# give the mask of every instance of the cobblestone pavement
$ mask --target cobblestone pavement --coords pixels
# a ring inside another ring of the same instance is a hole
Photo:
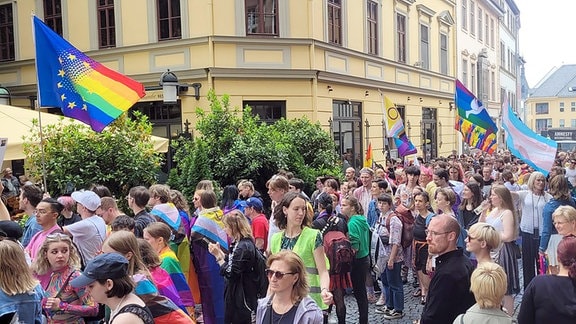
[[[424,306],[420,304],[420,297],[413,297],[412,294],[417,289],[412,287],[412,278],[410,277],[410,282],[404,285],[405,304],[404,317],[400,319],[392,320],[385,320],[383,314],[378,314],[375,312],[376,308],[375,303],[369,304],[369,323],[374,324],[384,323],[405,324],[411,324],[420,318]],[[345,297],[347,312],[346,323],[358,323],[358,314],[356,301],[353,295],[350,294]],[[522,292],[515,297],[515,316],[519,310],[520,303],[522,299]],[[522,271],[521,262],[519,262],[520,283],[520,287],[523,287]],[[331,317],[329,323],[337,323],[336,315],[331,313]]]

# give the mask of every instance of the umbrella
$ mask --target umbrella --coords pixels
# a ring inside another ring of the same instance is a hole
[[[8,138],[7,147],[4,158],[5,161],[11,160],[24,159],[26,158],[23,151],[24,136],[30,136],[29,130],[33,127],[32,119],[38,119],[40,113],[43,126],[58,123],[62,117],[54,114],[41,112],[29,109],[5,105],[0,105],[0,138]],[[154,149],[158,152],[166,153],[168,149],[168,139],[156,136],[152,136],[154,144]],[[63,116],[68,123],[79,123],[79,122]]]

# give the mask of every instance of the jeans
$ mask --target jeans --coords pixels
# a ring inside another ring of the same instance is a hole
[[[354,259],[352,265],[351,274],[351,278],[353,289],[354,295],[357,302],[359,313],[359,324],[368,324],[368,301],[366,287],[366,277],[369,270],[369,257],[368,256],[358,259]]]
[[[381,276],[382,282],[386,299],[386,305],[388,309],[393,309],[399,312],[403,312],[404,306],[404,293],[401,275],[401,269],[403,262],[396,262],[391,270],[387,266]]]

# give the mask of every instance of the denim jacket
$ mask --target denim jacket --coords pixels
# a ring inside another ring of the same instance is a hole
[[[547,249],[551,234],[557,234],[556,228],[553,224],[552,214],[559,206],[569,205],[576,208],[573,198],[568,201],[564,200],[551,199],[544,207],[542,214],[543,219],[542,220],[541,236],[540,238],[539,251],[544,253]]]
[[[33,290],[27,293],[10,296],[0,289],[0,316],[12,313],[17,313],[19,323],[40,324],[44,322],[43,319],[41,303],[43,296],[43,291],[39,283]]]

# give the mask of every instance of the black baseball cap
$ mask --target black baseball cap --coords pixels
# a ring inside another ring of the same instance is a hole
[[[23,234],[23,231],[19,224],[13,221],[9,220],[2,220],[4,221],[0,221],[0,236],[10,239],[15,241],[21,238]]]
[[[81,275],[69,282],[73,288],[79,288],[87,286],[97,280],[114,279],[122,278],[126,276],[128,272],[128,260],[123,256],[117,253],[106,253],[96,256],[93,260],[89,261]]]

